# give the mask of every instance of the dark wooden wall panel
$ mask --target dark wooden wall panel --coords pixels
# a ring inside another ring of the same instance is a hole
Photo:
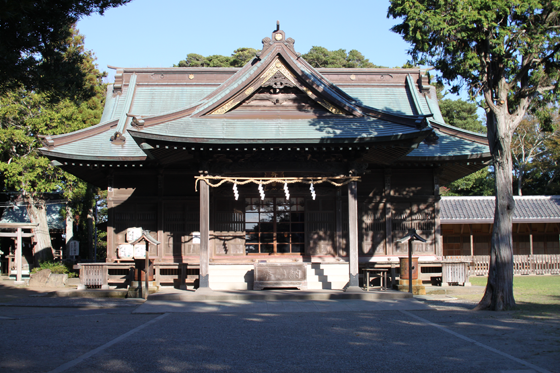
[[[384,187],[384,174],[383,169],[373,169],[370,173],[363,176],[361,182],[358,183],[358,194],[359,198],[365,196],[370,196],[370,197],[383,195]]]
[[[168,173],[164,173],[163,178],[163,196],[188,196],[193,197],[198,196],[198,192],[195,189],[195,180],[194,175],[190,174]]]
[[[153,173],[139,174],[116,174],[114,175],[113,187],[116,191],[116,195],[123,195],[127,193],[136,196],[153,196],[157,195],[157,177]],[[133,193],[129,192],[133,189]]]
[[[336,201],[334,193],[332,196],[320,198],[319,197],[315,200],[309,199],[306,200],[305,223],[306,235],[308,244],[307,251],[308,255],[336,255],[335,244],[336,222],[336,215],[335,215]]]
[[[408,244],[399,244],[395,242],[405,236],[410,228],[414,228],[419,235],[428,241],[426,243],[418,242],[414,242],[414,252],[417,254],[435,254],[435,208],[434,203],[428,202],[396,202],[392,204],[392,230],[394,246],[394,253],[398,255],[405,255],[408,251]]]
[[[367,203],[363,201],[358,205],[359,209],[359,240],[360,244],[359,251],[359,256],[365,256],[384,255],[385,251],[384,242],[386,234],[386,226],[385,203]]]
[[[418,169],[393,169],[391,179],[392,195],[397,196],[431,195],[434,195],[434,184],[433,169],[424,169],[420,168]]]

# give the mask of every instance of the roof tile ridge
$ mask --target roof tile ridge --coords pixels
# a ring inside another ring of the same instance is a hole
[[[412,77],[409,72],[406,77],[406,82],[405,86],[410,90],[415,108],[419,115],[426,115],[420,103],[420,100],[419,93],[416,89],[416,85],[412,79]]]
[[[211,93],[202,99],[203,103],[195,110],[193,114],[198,114],[213,106],[217,102],[228,95],[230,92],[225,89],[238,79],[239,81],[236,86],[240,85],[243,82],[247,81],[247,79],[254,75],[255,71],[258,71],[265,61],[270,58],[275,48],[269,48],[264,57],[256,57],[249,62],[242,68],[224,82]]]
[[[486,145],[488,141],[487,136],[488,135],[471,131],[470,131],[441,122],[435,119],[431,118],[430,121],[434,127],[441,131],[450,135],[455,135],[447,131],[446,133],[445,129],[455,132],[460,133],[474,137],[480,139],[481,143],[486,143]]]
[[[133,118],[132,122],[132,126],[136,129],[141,129],[158,125],[166,121],[175,120],[183,118],[192,116],[195,108],[203,102],[200,99],[199,101],[181,108],[162,113],[160,113],[153,115],[136,115],[132,113],[129,113],[128,116]]]
[[[119,119],[117,127],[117,132],[123,133],[127,123],[129,116],[130,109],[132,105],[132,103],[136,89],[137,74],[133,73],[130,78],[128,85],[129,85],[126,95],[123,111]]]
[[[70,143],[84,139],[106,132],[117,125],[118,121],[114,119],[78,130],[67,133],[56,135],[39,135],[43,144],[48,148],[51,149],[55,147]]]
[[[443,196],[440,198],[445,199],[456,199],[475,200],[486,200],[495,199],[495,196]]]
[[[523,195],[521,196],[516,195],[515,194],[514,199],[526,200],[535,199],[560,199],[560,195]]]

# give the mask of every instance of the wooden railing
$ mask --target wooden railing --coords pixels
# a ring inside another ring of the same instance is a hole
[[[106,263],[85,263],[79,265],[80,271],[80,284],[79,289],[108,289],[108,269]]]
[[[514,255],[513,264],[514,275],[527,275],[532,274],[536,275],[555,274],[560,274],[560,255],[551,255]],[[469,262],[469,276],[486,276],[488,272],[490,260],[490,256],[446,256],[443,261],[454,260]]]
[[[134,276],[133,272],[134,263],[80,263],[74,267],[80,269],[80,289],[109,289],[109,284],[125,286],[128,285]],[[199,276],[197,267],[185,263],[167,264],[156,263],[154,266],[155,277],[154,279],[158,286],[162,283],[169,283],[185,289],[188,284],[193,285]]]

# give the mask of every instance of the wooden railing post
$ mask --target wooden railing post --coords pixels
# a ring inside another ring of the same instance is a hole
[[[101,289],[109,289],[108,280],[109,275],[108,272],[109,268],[107,265],[103,265],[102,268]]]

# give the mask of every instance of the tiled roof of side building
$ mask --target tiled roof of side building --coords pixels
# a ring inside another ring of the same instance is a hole
[[[442,224],[465,223],[491,223],[494,217],[495,201],[495,197],[492,196],[488,197],[442,197],[440,208],[440,216]],[[515,204],[514,219],[514,223],[529,222],[560,222],[560,196],[514,196]]]

